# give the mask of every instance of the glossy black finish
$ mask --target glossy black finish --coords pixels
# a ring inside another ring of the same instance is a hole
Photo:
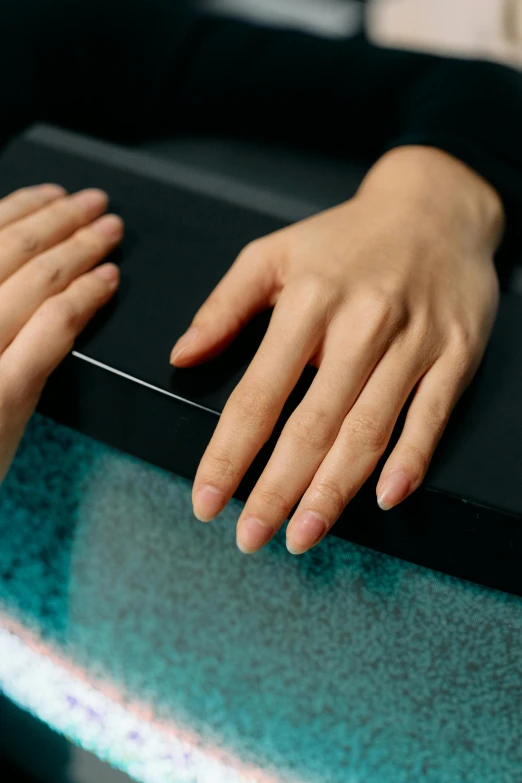
[[[222,356],[196,369],[173,371],[168,362],[170,348],[245,243],[298,217],[299,206],[274,199],[272,216],[266,200],[255,208],[255,194],[242,194],[224,182],[222,196],[211,180],[143,157],[124,157],[108,145],[93,146],[79,137],[48,132],[15,142],[0,162],[0,190],[2,195],[21,185],[57,178],[71,190],[94,184],[109,191],[114,202],[110,207],[123,215],[131,229],[120,254],[124,282],[117,302],[97,319],[76,347],[80,354],[149,384],[145,386],[76,357],[70,357],[54,376],[42,400],[41,411],[59,421],[107,443],[191,479],[227,398],[247,367],[265,331],[270,313],[261,314]],[[422,488],[396,509],[384,514],[375,502],[375,486],[382,464],[396,441],[405,413],[400,417],[388,449],[373,474],[332,531],[336,535],[448,573],[522,595],[520,564],[522,552],[522,339],[522,299],[514,294],[504,294],[494,332],[479,373],[456,409]],[[307,367],[270,440],[257,457],[235,495],[245,500],[262,470],[285,421],[305,393],[315,372]]]

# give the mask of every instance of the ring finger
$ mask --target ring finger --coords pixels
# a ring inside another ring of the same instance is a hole
[[[332,325],[329,331],[324,358],[310,388],[302,401],[287,421],[270,459],[246,503],[238,522],[237,541],[239,548],[246,553],[254,552],[266,543],[280,527],[309,485],[322,461],[335,441],[343,421],[396,332],[398,324],[393,328],[382,328],[382,323],[372,322],[360,318],[357,312],[349,310],[351,318],[340,317],[338,326]]]
[[[345,419],[334,444],[320,466],[288,525],[287,532],[287,547],[292,554],[301,554],[314,545],[328,532],[345,508],[374,470],[388,443],[399,415],[414,387],[429,368],[425,352],[421,361],[417,351],[412,355],[404,357],[404,346],[398,340],[377,366],[357,401]]]

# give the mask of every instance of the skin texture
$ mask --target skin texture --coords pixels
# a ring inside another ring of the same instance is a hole
[[[237,525],[237,544],[244,553],[253,553],[266,544],[300,502],[287,528],[287,548],[298,555],[319,542],[373,471],[388,442],[397,419],[411,392],[415,390],[399,441],[384,466],[376,488],[378,503],[384,511],[401,502],[420,485],[454,406],[480,365],[498,311],[499,285],[493,259],[504,229],[503,207],[497,192],[472,170],[445,152],[429,147],[412,146],[395,149],[383,156],[368,174],[355,199],[255,242],[245,249],[196,314],[189,330],[174,347],[171,360],[176,367],[189,367],[222,352],[254,314],[274,306],[268,331],[248,370],[231,395],[196,473],[193,490],[194,514],[202,521],[210,521],[224,508],[259,449],[266,442],[289,395],[308,362],[319,369],[307,395],[289,419],[265,469],[247,501]]]
[[[5,477],[29,419],[34,411],[48,376],[71,350],[75,339],[95,313],[110,300],[118,287],[119,271],[114,264],[97,265],[121,240],[123,232],[122,220],[114,215],[103,215],[107,207],[107,195],[102,191],[91,189],[69,196],[61,186],[50,184],[19,190],[0,202],[0,481]]]

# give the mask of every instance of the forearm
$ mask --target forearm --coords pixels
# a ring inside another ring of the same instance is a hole
[[[399,127],[386,146],[385,150],[404,145],[425,145],[441,149],[463,162],[494,188],[501,198],[504,214],[504,230],[502,242],[496,256],[496,266],[503,284],[507,283],[513,265],[522,258],[522,74],[509,68],[492,63],[439,58],[434,58],[432,65],[398,104],[401,110]]]
[[[444,151],[430,146],[413,145],[397,147],[387,152],[373,165],[358,191],[357,198],[370,195],[375,205],[381,204],[383,210],[390,210],[396,205],[399,211],[412,213],[412,231],[422,235],[434,227],[435,231],[432,240],[436,246],[444,243],[444,233],[452,235],[459,231],[469,252],[491,264],[492,259],[502,240],[505,231],[506,215],[500,195],[482,176],[461,161]]]

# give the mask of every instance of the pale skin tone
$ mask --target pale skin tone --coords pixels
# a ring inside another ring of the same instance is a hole
[[[113,263],[99,264],[123,237],[122,219],[114,215],[104,215],[107,207],[107,194],[93,188],[70,196],[60,186],[51,184],[20,190],[0,201],[0,481],[5,477],[29,419],[34,411],[48,376],[71,350],[75,339],[95,313],[111,299],[118,287],[119,271]]]
[[[175,347],[171,361],[178,367],[192,366],[220,353],[255,313],[274,307],[268,331],[247,372],[229,399],[197,471],[192,495],[196,517],[208,522],[225,507],[259,449],[266,442],[291,391],[308,362],[319,370],[303,401],[292,414],[237,523],[239,549],[252,554],[266,544],[300,502],[287,527],[287,545],[292,554],[304,553],[323,538],[375,467],[385,449],[401,408],[415,389],[401,435],[377,482],[377,500],[384,511],[396,505],[419,487],[456,402],[474,376],[484,354],[498,308],[499,286],[493,259],[505,226],[500,196],[472,170],[445,153],[429,147],[405,147],[386,154],[370,172],[355,198],[333,209],[257,241],[246,248],[196,314],[187,338]],[[79,332],[116,291],[120,280],[117,266],[101,262],[123,237],[123,223],[116,215],[106,215],[107,195],[95,189],[71,195],[55,184],[20,190],[0,202],[0,480],[4,478],[49,375],[70,351]]]
[[[401,409],[415,389],[400,438],[385,464],[376,486],[377,502],[384,511],[397,505],[420,486],[456,402],[473,378],[482,360],[498,309],[499,285],[493,259],[504,229],[503,207],[497,192],[477,174],[452,156],[431,147],[411,146],[390,151],[373,167],[355,198],[331,210],[254,242],[245,249],[196,314],[188,334],[175,347],[170,361],[178,368],[193,366],[219,354],[257,312],[274,307],[269,328],[249,368],[230,397],[199,466],[193,486],[194,513],[201,521],[210,521],[225,507],[260,448],[267,441],[290,393],[308,362],[319,369],[310,389],[285,426],[268,463],[246,503],[236,527],[239,549],[250,554],[264,546],[285,522],[296,503],[300,503],[287,526],[287,548],[294,554],[304,553],[323,538],[375,468],[388,443]]]

